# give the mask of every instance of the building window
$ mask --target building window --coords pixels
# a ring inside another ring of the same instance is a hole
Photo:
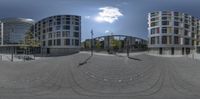
[[[53,40],[53,45],[56,45],[56,40]]]
[[[70,25],[70,20],[66,21],[63,21],[63,25],[64,24]]]
[[[185,19],[185,21],[184,19],[185,23],[189,23],[189,20]]]
[[[43,34],[42,39],[45,39],[45,35],[44,36]]]
[[[70,30],[70,26],[66,25],[63,25],[63,30]]]
[[[174,36],[174,44],[179,44],[179,37],[178,36]]]
[[[151,30],[151,34],[155,34],[155,28],[152,28]]]
[[[75,21],[79,21],[80,20],[76,18]]]
[[[167,33],[172,33],[172,27],[167,27]]]
[[[162,20],[167,20],[167,17],[162,17]]]
[[[179,34],[179,28],[174,28],[174,34]]]
[[[174,12],[174,16],[179,16],[179,12]]]
[[[160,33],[160,28],[158,27],[156,28],[152,28],[151,30],[151,34]]]
[[[70,45],[70,39],[65,39],[64,41],[64,45]]]
[[[172,44],[172,36],[169,36],[169,44]]]
[[[49,27],[49,32],[52,32],[53,28],[52,30],[52,27]]]
[[[66,18],[66,20],[70,20],[70,18]]]
[[[60,46],[61,44],[61,39],[57,39],[57,46]]]
[[[151,17],[154,17],[159,15],[159,12],[153,12],[152,14],[151,12]]]
[[[46,44],[46,42],[44,40],[42,45],[45,46]]]
[[[62,23],[59,21],[57,21],[57,25],[60,25]]]
[[[167,44],[167,36],[162,36],[162,44]]]
[[[162,25],[169,25],[169,21],[162,21]]]
[[[188,36],[188,32],[189,34],[188,30],[185,30],[184,33],[185,36]]]
[[[76,40],[72,39],[72,45],[75,45],[75,41]]]
[[[52,33],[49,33],[48,36],[48,38],[52,38]]]
[[[174,25],[175,26],[179,26],[179,22],[176,22],[175,20]]]
[[[52,40],[48,40],[48,46],[52,46]]]
[[[167,33],[167,27],[162,27],[162,33]]]
[[[193,39],[195,37],[195,33],[192,33],[191,37],[192,36]]]
[[[69,25],[70,23],[70,21],[64,21],[66,22],[64,23]]]
[[[190,39],[188,38],[184,38],[184,43],[185,45],[189,45],[190,43]]]
[[[79,31],[79,27],[78,26],[74,26],[74,30],[75,30]]]
[[[151,44],[155,44],[155,37],[151,37]]]
[[[43,33],[46,33],[46,30],[44,28]]]
[[[60,30],[61,28],[60,24],[59,26],[56,26],[56,30]]]
[[[70,37],[70,31],[63,31],[62,33],[62,37]]]
[[[75,25],[79,25],[79,22],[75,22]]]
[[[151,25],[151,27],[158,26],[159,24],[159,22],[152,22]]]
[[[195,41],[195,40],[192,40],[192,44],[194,47]],[[196,45],[198,45],[197,43]],[[188,43],[188,45],[189,45],[189,44]]]
[[[151,18],[151,21],[155,21],[159,20],[159,17],[154,17],[156,18]]]
[[[160,44],[160,37],[158,36],[156,37],[157,41],[157,44]]]
[[[75,46],[79,46],[79,40],[76,39],[75,42]]]
[[[56,32],[56,37],[61,37],[61,32]]]
[[[184,24],[184,27],[187,29],[189,29],[189,25],[188,24]]]
[[[74,37],[79,37],[79,32],[74,32]]]
[[[156,29],[157,33],[160,33],[160,28],[158,26]]]

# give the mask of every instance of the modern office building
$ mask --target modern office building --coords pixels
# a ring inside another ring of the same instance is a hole
[[[1,35],[0,38],[0,53],[9,53],[11,49],[11,48],[15,47],[15,48],[20,46],[20,44],[22,44],[24,40],[25,36],[26,33],[30,30],[31,26],[35,25],[34,24],[34,20],[25,18],[2,18],[4,19],[0,19],[0,24],[1,22],[0,27],[1,27],[0,30],[1,31],[0,34]]]
[[[190,15],[183,13],[171,11],[156,11],[158,12],[153,12],[148,14],[148,42],[149,52],[155,54],[177,55],[182,55],[189,54],[195,51],[196,51],[200,50],[198,49],[200,45],[200,21],[196,18]]]
[[[39,40],[41,44],[41,50],[43,54],[56,55],[62,55],[74,53],[78,52],[80,50],[81,32],[81,18],[80,16],[72,15],[56,15],[58,16],[53,16],[45,18],[37,22],[34,27],[35,39]]]
[[[146,40],[139,38],[130,36],[122,35],[109,35],[107,36],[103,36],[94,38],[93,40],[89,39],[86,39],[83,43],[83,49],[88,50],[86,49],[91,49],[92,45],[93,45],[94,50],[99,51],[104,50],[108,50],[112,51],[112,50],[120,52],[125,52],[127,51],[127,47],[129,47],[130,51],[137,51],[146,50],[147,48],[147,40]]]

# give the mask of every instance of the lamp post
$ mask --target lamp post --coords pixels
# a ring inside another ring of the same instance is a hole
[[[129,38],[127,36],[127,57],[129,57],[130,46],[129,45]]]
[[[0,21],[1,27],[1,46],[3,46],[3,22]],[[2,57],[1,55],[1,61],[2,59],[3,55]]]
[[[93,56],[93,28],[91,31],[91,56]]]
[[[3,24],[4,26],[3,22],[0,21],[1,25],[1,46],[3,46]]]

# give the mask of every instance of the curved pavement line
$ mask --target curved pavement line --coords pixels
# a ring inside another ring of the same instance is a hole
[[[118,94],[114,93],[115,94],[111,93],[106,93],[94,92],[90,90],[88,90],[84,88],[75,80],[75,76],[72,71],[73,71],[73,69],[71,66],[71,75],[73,80],[72,80],[75,85],[76,83],[76,86],[72,89],[77,93],[83,95],[89,96],[93,95],[91,96],[113,96],[113,95],[117,96],[115,95],[120,96],[145,96],[152,95],[156,93],[162,88],[164,80],[164,76],[165,77],[162,71],[160,71],[160,75],[157,81],[149,88],[148,88],[145,90],[133,93],[134,92],[127,93],[129,94],[123,93],[124,94],[116,93]],[[155,87],[159,87],[155,89],[158,89],[152,92],[146,92],[148,91],[152,91],[153,87],[154,89]],[[140,93],[143,92],[143,94]],[[147,94],[144,94],[145,93]]]
[[[187,95],[185,94],[192,96],[198,96],[199,98],[200,94],[199,96],[200,92],[200,89],[197,89],[196,88],[198,87],[196,87],[192,84],[182,79],[182,77],[178,74],[176,70],[175,70],[177,68],[175,67],[173,68],[175,68],[175,69],[171,69],[170,68],[171,72],[170,70],[171,82],[172,85],[173,83],[173,88],[178,92],[184,95]],[[173,64],[172,62],[173,66],[176,66],[174,63]],[[194,93],[194,88],[195,90],[196,89],[195,92]],[[172,66],[168,67],[171,68],[171,67]]]

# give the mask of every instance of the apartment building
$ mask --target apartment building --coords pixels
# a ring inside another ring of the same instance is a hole
[[[74,53],[78,52],[80,48],[81,34],[81,17],[76,15],[58,15],[54,16],[51,16],[43,19],[35,23],[34,27],[35,39],[41,42],[41,51],[43,54],[56,55],[62,55]]]
[[[199,45],[200,47],[200,21],[196,18],[192,16],[185,13],[178,12],[172,11],[157,11],[148,14],[148,41],[149,52],[155,54],[175,55],[181,55],[190,54],[196,52],[197,52],[200,50]]]

